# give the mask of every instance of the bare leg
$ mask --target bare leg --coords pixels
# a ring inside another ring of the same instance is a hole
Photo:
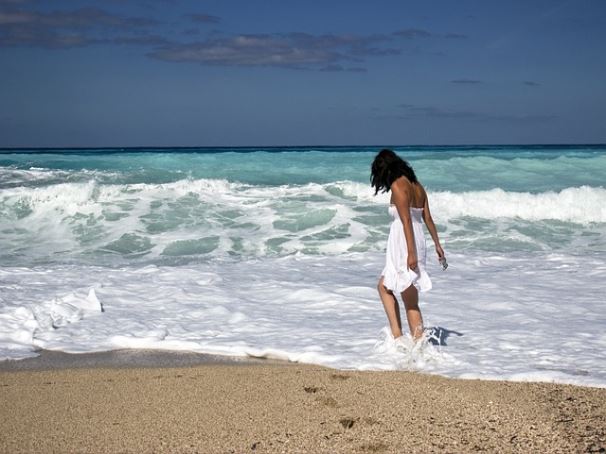
[[[411,285],[402,292],[402,298],[405,306],[407,319],[411,335],[415,340],[421,337],[423,333],[423,319],[418,304],[418,291],[414,285]]]
[[[396,338],[402,336],[402,326],[399,305],[393,293],[383,285],[383,277],[381,277],[378,283],[377,288],[389,322],[392,334]]]

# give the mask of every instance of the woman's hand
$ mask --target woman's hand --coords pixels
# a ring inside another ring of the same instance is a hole
[[[435,248],[439,259],[441,259],[445,257],[444,252],[441,246],[438,243]]]
[[[418,262],[416,254],[410,254],[409,252],[407,260],[407,265],[410,270],[416,270],[417,268],[417,262]]]

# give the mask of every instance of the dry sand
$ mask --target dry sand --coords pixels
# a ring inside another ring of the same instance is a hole
[[[318,367],[287,364],[211,365],[171,368],[94,368],[36,371],[0,371],[0,451],[6,453],[29,452],[183,452],[222,453],[277,452],[347,453],[412,452],[604,452],[606,447],[606,389],[586,388],[563,385],[460,380],[403,372],[342,372]]]

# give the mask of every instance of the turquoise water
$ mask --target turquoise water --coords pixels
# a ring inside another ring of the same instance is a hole
[[[222,258],[277,256],[295,254],[330,255],[383,250],[389,219],[385,211],[386,195],[373,196],[368,183],[370,165],[379,147],[306,148],[94,149],[48,150],[3,150],[0,155],[0,264],[79,263],[125,264],[134,262],[176,264]],[[512,254],[539,251],[563,251],[578,253],[605,251],[606,199],[606,145],[580,146],[393,147],[401,156],[410,161],[429,193],[431,206],[447,248],[458,251],[478,250]]]
[[[91,177],[90,171],[98,172],[93,176],[101,183],[166,183],[188,178],[195,179],[214,178],[254,185],[279,185],[317,183],[346,180],[364,183],[368,182],[369,166],[379,147],[331,147],[327,148],[259,148],[139,149],[135,151],[111,149],[101,150],[28,150],[14,154],[7,151],[0,153],[0,169],[4,172],[15,170],[43,169],[48,171],[45,179],[39,174],[39,180],[15,173],[14,182],[2,175],[0,188],[20,184],[32,185],[86,180]],[[598,186],[603,185],[606,171],[606,146],[588,146],[430,147],[394,147],[402,156],[413,164],[419,176],[427,187],[434,190],[466,191],[499,188],[509,191],[524,191],[537,192],[562,189],[581,185]]]

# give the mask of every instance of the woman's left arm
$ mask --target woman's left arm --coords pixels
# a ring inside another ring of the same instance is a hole
[[[425,197],[425,201],[423,213],[423,218],[425,223],[434,243],[437,255],[441,260],[444,256],[444,252],[441,246],[437,230],[430,211],[428,197],[424,189]]]

